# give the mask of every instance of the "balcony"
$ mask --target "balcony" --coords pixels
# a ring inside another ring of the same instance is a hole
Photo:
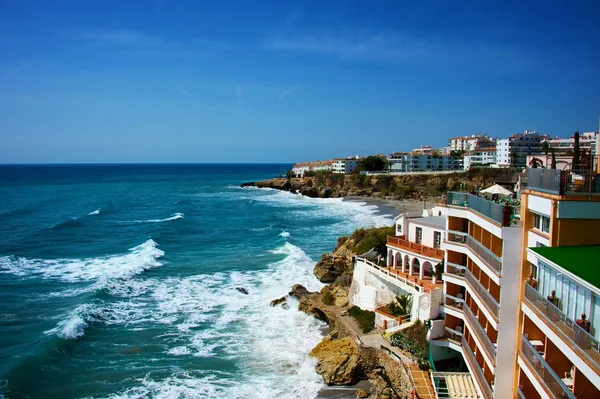
[[[466,362],[472,374],[475,378],[478,384],[482,391],[483,397],[485,399],[492,399],[493,395],[493,392],[490,386],[486,380],[483,371],[477,362],[475,356],[465,339],[463,337],[461,344]]]
[[[501,258],[471,236],[466,233],[449,230],[446,239],[447,242],[466,246],[474,253],[499,276],[502,270],[502,262]]]
[[[441,260],[444,258],[444,250],[434,248],[420,244],[414,243],[402,238],[389,236],[387,238],[387,244],[395,247],[401,249],[407,250],[414,253],[433,258]]]
[[[527,187],[529,190],[547,193],[557,195],[600,195],[600,186],[594,184],[594,175],[593,171],[589,170],[576,174],[570,171],[566,171],[555,169],[532,168],[527,170],[528,182]]]
[[[572,347],[579,350],[596,368],[600,368],[600,342],[590,334],[571,320],[557,307],[545,298],[529,284],[525,284],[525,299],[542,317],[548,324],[555,327],[568,342],[572,343]]]
[[[465,277],[465,274],[466,266],[464,266],[452,263],[447,261],[445,273],[456,277],[463,278]]]
[[[496,365],[496,349],[494,345],[481,325],[471,310],[468,305],[464,307],[464,314],[468,323],[470,330],[478,339],[482,343],[484,350],[487,354],[491,361],[492,365]]]
[[[512,222],[519,219],[519,211],[517,208],[507,205],[503,205],[468,193],[448,192],[447,197],[447,205],[449,206],[465,208],[469,209],[488,219],[493,221],[502,226],[510,226]]]
[[[494,315],[497,322],[499,317],[499,304],[491,294],[471,272],[468,268],[465,272],[466,280],[470,287],[471,291],[475,292],[482,301],[487,309]]]
[[[536,377],[542,384],[545,390],[554,397],[559,398],[564,398],[577,399],[574,395],[547,363],[525,336],[522,336],[522,345],[520,354],[531,370],[535,373]]]

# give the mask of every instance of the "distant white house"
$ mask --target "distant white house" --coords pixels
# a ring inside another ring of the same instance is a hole
[[[506,139],[498,139],[496,147],[497,153],[496,155],[497,167],[508,167],[512,165],[514,161],[510,158],[513,151],[516,155],[514,165],[518,167],[525,167],[527,155],[541,153],[541,142],[548,139],[551,137],[536,132],[532,132],[525,130],[525,133],[515,134]]]
[[[332,169],[333,161],[329,160],[330,161],[319,161],[303,163],[299,163],[295,164],[292,170],[296,177],[303,177],[306,171],[331,171]]]
[[[341,158],[334,158],[332,165],[332,172],[339,174],[350,174],[359,168],[358,167],[361,159],[360,155],[355,157]]]
[[[479,148],[466,152],[464,156],[464,169],[468,169],[473,166],[482,165],[491,165],[496,163],[496,158],[497,152],[495,147],[490,147],[488,148]]]

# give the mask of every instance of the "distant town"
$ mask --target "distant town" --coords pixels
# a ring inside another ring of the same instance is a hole
[[[472,167],[482,167],[501,168],[512,167],[549,168],[560,169],[571,164],[577,141],[582,159],[588,157],[593,160],[597,155],[599,133],[595,132],[576,133],[569,138],[551,137],[546,134],[526,130],[522,133],[514,134],[507,138],[492,138],[485,134],[479,134],[449,138],[448,146],[436,149],[429,145],[425,145],[407,152],[393,152],[389,155],[379,154],[374,156],[383,160],[380,170],[362,169],[361,173],[375,173],[397,174],[423,172],[442,172],[466,170]],[[306,162],[295,164],[290,174],[299,178],[320,171],[327,171],[339,174],[349,174],[357,172],[364,157],[358,155],[341,158],[335,158],[331,160]]]

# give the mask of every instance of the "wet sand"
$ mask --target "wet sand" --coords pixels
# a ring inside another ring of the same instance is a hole
[[[342,198],[344,201],[363,202],[369,205],[374,205],[378,207],[378,213],[382,215],[391,215],[394,217],[405,212],[421,212],[424,208],[424,204],[422,201],[414,200],[398,200],[382,199],[370,197],[362,197],[351,196]],[[425,207],[430,208],[436,205],[434,202],[427,202]]]

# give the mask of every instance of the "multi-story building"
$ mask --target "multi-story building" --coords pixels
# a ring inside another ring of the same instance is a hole
[[[518,395],[523,398],[600,398],[600,235],[596,233],[600,228],[600,193],[594,193],[593,185],[579,184],[568,171],[538,168],[528,170],[528,188],[522,194],[523,244],[518,336],[516,343],[518,349],[515,374]]]
[[[551,148],[555,149],[558,154],[567,153],[574,150],[574,136],[567,138],[559,138],[557,137],[546,140]],[[598,155],[597,149],[598,141],[598,132],[585,132],[580,135],[579,144],[581,149],[585,149],[587,151],[591,151],[593,156]]]
[[[303,177],[305,172],[310,171],[331,171],[332,167],[333,161],[314,161],[316,162],[298,163],[294,165],[292,171],[296,177]]]
[[[339,174],[350,174],[354,172],[358,167],[360,162],[361,156],[354,156],[356,157],[340,158],[334,158],[332,165],[332,172]]]
[[[497,167],[507,167],[511,166],[522,167],[526,167],[526,158],[528,154],[541,153],[541,142],[550,138],[548,135],[543,135],[536,132],[531,132],[526,130],[525,133],[515,134],[506,139],[499,139],[496,141],[497,159]]]
[[[496,163],[496,147],[490,147],[486,148],[482,147],[483,148],[476,148],[472,150],[465,152],[464,157],[463,165],[464,169],[468,169],[473,166],[481,165],[486,166],[491,165]]]
[[[388,160],[391,164],[391,172],[409,172],[432,171],[438,171],[459,170],[463,169],[463,157],[458,158],[447,155],[441,155],[436,152],[423,153],[421,152],[397,152],[389,155]]]
[[[463,361],[470,373],[481,398],[513,398],[513,387],[517,385],[513,372],[515,363],[518,320],[519,298],[515,294],[520,288],[520,276],[512,267],[520,264],[522,229],[519,223],[518,209],[496,203],[467,193],[448,193],[447,206],[446,237],[441,247],[446,250],[445,271],[443,275],[445,296],[442,311],[445,316],[443,328],[432,334],[432,351],[435,360],[443,347],[452,349]]]
[[[477,148],[483,148],[494,147],[496,143],[496,140],[485,135],[472,135],[470,136],[466,136],[454,137],[449,140],[449,150],[458,151],[465,151],[465,152],[474,150]]]

